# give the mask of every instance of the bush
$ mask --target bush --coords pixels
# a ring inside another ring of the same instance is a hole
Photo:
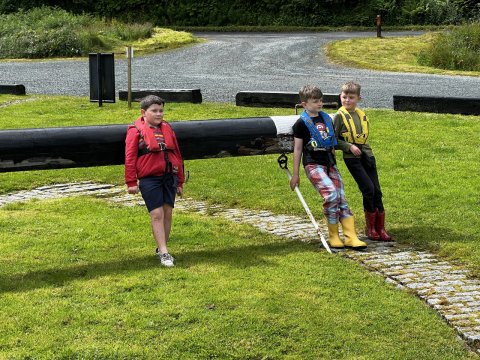
[[[434,39],[430,47],[419,54],[418,59],[420,64],[444,69],[474,71],[480,71],[480,22],[462,26],[452,30],[453,31],[438,34]]]
[[[409,0],[404,3],[401,12],[402,12],[399,21],[408,24],[429,24],[433,25],[456,24],[461,22],[462,18],[458,4],[454,1],[450,0],[423,0],[417,1]]]
[[[31,9],[27,11],[21,10],[14,14],[0,15],[0,58],[26,58],[67,57],[83,55],[93,51],[110,51],[116,46],[121,45],[123,41],[133,41],[150,37],[154,31],[151,23],[139,24],[127,24],[116,21],[102,21],[90,15],[74,15],[60,8],[42,7]]]
[[[82,41],[75,31],[79,23],[86,19],[76,18],[65,11],[58,9],[54,11],[50,8],[42,7],[25,12],[21,11],[15,14],[5,15],[0,15],[0,57],[5,58],[38,58],[58,56],[72,56],[79,55],[82,51]]]
[[[480,8],[477,0],[358,0],[351,1],[343,0],[266,0],[262,1],[246,0],[179,0],[175,1],[159,0],[77,0],[73,1],[59,0],[0,0],[0,13],[11,12],[21,8],[26,9],[40,5],[57,5],[66,10],[79,14],[87,12],[99,17],[111,19],[115,18],[127,22],[149,21],[158,26],[230,26],[234,25],[259,26],[359,26],[373,27],[375,16],[381,13],[386,25],[433,24],[456,24],[462,21],[480,16]]]

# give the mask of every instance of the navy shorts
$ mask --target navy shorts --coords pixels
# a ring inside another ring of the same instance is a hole
[[[148,176],[140,179],[139,184],[139,188],[148,210],[150,212],[155,209],[161,207],[165,204],[168,204],[174,207],[176,193],[178,181],[177,177],[172,174],[167,174],[163,176]]]

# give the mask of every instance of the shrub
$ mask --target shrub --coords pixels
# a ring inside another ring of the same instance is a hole
[[[0,15],[0,57],[5,58],[10,58],[14,57],[23,58],[38,58],[58,56],[74,56],[80,54],[82,50],[82,43],[79,37],[75,32],[75,28],[79,20],[63,10],[42,7],[27,12],[21,11],[15,14],[5,15]]]
[[[445,69],[472,71],[480,71],[480,22],[457,27],[450,32],[441,33],[435,36],[431,46],[426,50],[420,53],[418,57],[419,64]]]
[[[150,37],[153,31],[153,27],[151,23],[139,24],[127,24],[116,21],[104,21],[97,19],[90,15],[74,15],[60,8],[43,7],[31,9],[27,11],[21,10],[14,14],[0,15],[0,58],[40,58],[84,55],[93,51],[110,51],[116,46],[121,45],[123,41],[132,41]]]
[[[262,1],[246,0],[180,0],[176,1],[158,0],[78,0],[72,1],[60,0],[0,0],[0,14],[46,5],[57,5],[68,11],[79,14],[86,12],[102,18],[117,19],[128,22],[149,21],[158,26],[223,26],[232,25],[269,26],[273,25],[288,26],[346,26],[353,25],[372,26],[376,15],[381,14],[387,25],[424,24],[455,24],[465,20],[480,19],[480,7],[477,0],[356,0],[352,1],[342,0],[266,0]]]

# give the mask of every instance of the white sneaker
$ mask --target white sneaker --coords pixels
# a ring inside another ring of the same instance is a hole
[[[166,267],[173,267],[174,265],[174,259],[169,253],[166,253],[159,255],[161,264]]]

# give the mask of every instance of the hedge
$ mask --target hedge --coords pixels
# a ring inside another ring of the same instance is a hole
[[[54,6],[76,13],[88,13],[107,18],[113,18],[133,22],[150,22],[160,26],[215,26],[238,25],[266,26],[270,25],[293,26],[345,26],[349,25],[360,26],[372,26],[376,15],[381,14],[386,25],[430,24],[434,25],[455,24],[469,20],[480,19],[480,8],[477,0],[352,0],[265,0],[261,1],[245,0],[179,0],[175,1],[161,0],[77,0],[73,1],[63,0],[58,1],[48,0],[0,0],[0,13],[8,13],[43,5]]]

